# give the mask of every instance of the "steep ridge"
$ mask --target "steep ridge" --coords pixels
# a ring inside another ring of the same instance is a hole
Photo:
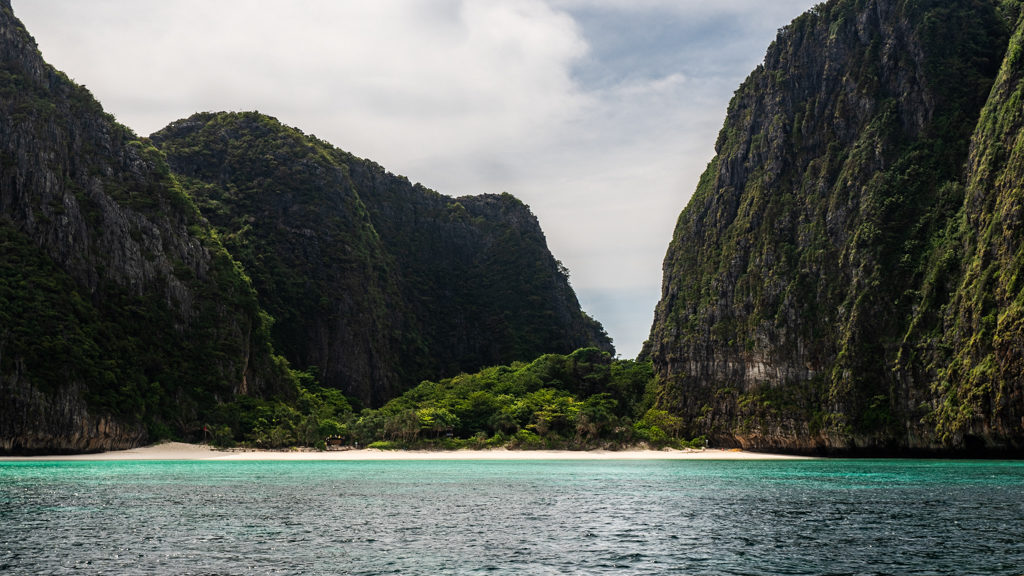
[[[982,447],[995,451],[1020,449],[1024,433],[1018,423],[1020,378],[998,380],[1016,392],[1000,394],[1001,409],[985,411],[985,402],[958,386],[964,374],[955,364],[946,369],[935,342],[960,350],[977,335],[977,319],[1019,296],[1008,283],[1004,299],[980,311],[945,312],[946,298],[962,301],[948,272],[959,263],[947,261],[935,270],[954,223],[964,221],[958,238],[969,255],[978,239],[968,223],[989,223],[971,197],[996,193],[973,172],[965,197],[965,162],[982,154],[978,136],[970,142],[1007,47],[1009,25],[994,1],[831,0],[812,9],[782,30],[763,62],[736,92],[716,146],[717,153],[681,216],[665,260],[663,292],[644,354],[652,358],[663,387],[660,403],[686,417],[692,435],[707,434],[716,444],[808,452],[947,450]],[[958,410],[971,414],[969,432],[961,423],[937,425],[950,419],[940,407],[955,396],[965,400]],[[959,354],[963,367],[985,364],[985,348]],[[954,318],[962,318],[958,335],[932,336]],[[1002,220],[1003,228],[1005,238],[1019,238],[1019,225]],[[1004,338],[991,338],[987,347],[1012,346]],[[1015,244],[998,247],[999,254],[1015,253]],[[985,114],[1000,115],[989,102]],[[999,121],[997,131],[1014,129]],[[971,284],[968,265],[963,286]],[[1017,276],[1009,267],[1002,276]]]
[[[1024,338],[1024,214],[1024,106],[1024,19],[1019,22],[971,142],[964,206],[933,253],[929,275],[922,290],[922,305],[908,334],[905,364],[924,369],[933,394],[927,422],[933,425],[942,440],[959,444],[989,444],[993,438],[1005,438],[1019,449],[1024,443]]]
[[[527,205],[508,193],[451,198],[410,182],[406,178],[390,174],[377,164],[340,152],[384,245],[394,259],[399,270],[403,295],[421,324],[433,374],[452,375],[517,360],[528,361],[546,353],[568,354],[580,348],[593,347],[615,354],[612,342],[599,322],[587,315],[581,308],[563,265],[550,253],[540,224]]]
[[[273,332],[277,345],[298,368],[317,367],[322,384],[340,389],[376,406],[423,380],[477,370],[485,366],[535,358],[544,353],[567,353],[584,346],[611,346],[602,328],[582,312],[562,270],[549,252],[537,220],[525,205],[507,194],[454,199],[433,192],[258,113],[202,113],[174,123],[151,136],[232,253],[241,260],[275,322]]]
[[[131,447],[146,441],[154,433],[195,434],[205,408],[240,394],[290,394],[295,384],[282,361],[274,357],[252,287],[178,185],[158,151],[107,115],[89,93],[44,62],[33,40],[13,14],[9,0],[0,0],[0,399],[0,452],[83,451]]]
[[[260,302],[275,320],[271,329],[277,348],[299,368],[317,367],[321,381],[372,404],[381,403],[401,392],[403,335],[417,333],[405,324],[402,304],[391,267],[364,206],[352,185],[346,169],[333,158],[331,147],[260,114],[203,114],[176,122],[152,136],[152,141],[166,153],[168,161],[230,252],[241,261],[259,293]]]

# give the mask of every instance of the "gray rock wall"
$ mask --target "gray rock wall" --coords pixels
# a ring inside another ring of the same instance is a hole
[[[923,308],[938,310],[943,302],[922,302],[921,291],[932,270],[934,254],[963,207],[963,184],[970,139],[1007,46],[1007,25],[993,4],[976,2],[912,3],[889,0],[835,0],[819,5],[782,30],[760,65],[736,92],[717,143],[717,154],[679,220],[664,263],[663,293],[644,353],[654,360],[663,388],[661,404],[687,417],[692,435],[706,434],[716,443],[759,449],[834,452],[967,449],[971,443],[965,434],[945,434],[934,423],[935,364],[908,357],[908,349],[930,345],[928,336],[907,337]],[[1014,430],[986,435],[978,441],[992,450],[1014,450],[1024,435]]]

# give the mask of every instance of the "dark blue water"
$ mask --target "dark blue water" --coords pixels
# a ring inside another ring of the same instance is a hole
[[[41,462],[0,464],[0,573],[21,574],[724,574],[1024,574],[1024,462],[977,462],[817,460],[813,461],[476,462]]]

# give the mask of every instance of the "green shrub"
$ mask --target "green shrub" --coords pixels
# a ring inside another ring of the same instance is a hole
[[[367,448],[371,449],[386,450],[397,450],[402,448],[394,442],[388,441],[376,441],[369,444]]]

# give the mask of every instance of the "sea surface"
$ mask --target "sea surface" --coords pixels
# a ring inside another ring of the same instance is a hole
[[[153,461],[0,463],[0,574],[222,575],[271,574],[279,575],[608,574],[624,575],[693,574],[987,574],[1024,575],[1024,462],[896,460],[812,460],[804,461],[526,461],[272,462]]]

